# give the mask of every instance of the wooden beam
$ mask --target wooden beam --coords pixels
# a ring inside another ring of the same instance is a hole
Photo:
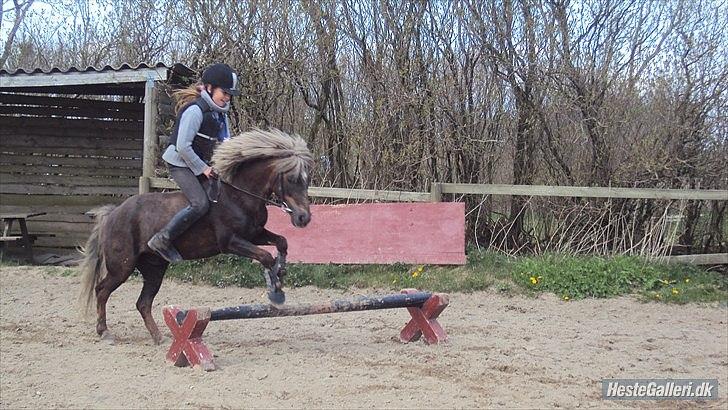
[[[13,92],[27,93],[52,94],[72,95],[70,94],[108,96],[112,95],[117,96],[126,96],[143,97],[144,93],[143,82],[135,83],[113,84],[100,84],[96,85],[92,84],[77,85],[55,86],[19,87],[12,89]]]
[[[373,200],[396,202],[428,202],[430,199],[430,193],[426,193],[399,191],[364,190],[358,189],[331,188],[317,187],[309,187],[308,194],[311,197],[337,198],[350,199]],[[177,184],[172,180],[165,178],[153,178],[150,178],[150,187],[160,189],[178,189]]]
[[[122,111],[126,111],[143,114],[144,110],[143,104],[134,102],[124,102],[95,99],[73,98],[50,96],[45,95],[41,96],[16,94],[12,93],[0,93],[0,103],[16,105],[50,106],[61,107],[92,108],[101,108]]]
[[[728,200],[728,190],[689,190],[667,189],[633,188],[570,187],[511,185],[450,184],[444,183],[438,184],[444,193],[510,195],[581,197],[637,198],[650,199],[719,200]],[[316,197],[369,200],[413,202],[428,202],[433,198],[431,193],[427,193],[400,191],[388,191],[314,187],[309,187],[309,196]],[[177,185],[171,180],[164,178],[150,178],[150,184],[151,188],[170,189],[178,189]]]
[[[145,181],[144,184],[148,184],[149,188],[164,189],[179,189],[179,186],[172,180],[167,178],[153,177],[148,177],[148,181]],[[140,180],[140,184],[142,183]]]
[[[12,205],[17,206],[88,206],[90,207],[109,204],[118,204],[126,200],[126,197],[119,197],[88,195],[38,195],[16,194],[4,194],[0,193],[0,203],[8,206]]]
[[[655,199],[711,200],[728,200],[728,190],[666,189],[642,188],[587,187],[559,186],[524,185],[484,184],[463,184],[441,183],[442,193],[452,194],[511,195],[536,196],[583,197],[622,198]]]
[[[31,127],[69,128],[94,129],[100,132],[103,130],[114,130],[135,132],[139,132],[140,137],[143,130],[143,123],[135,121],[114,121],[90,119],[45,118],[41,121],[37,118],[2,116],[0,119],[3,125],[2,129],[9,129],[12,127],[23,129]]]
[[[117,119],[129,121],[143,121],[143,113],[124,111],[119,111],[111,109],[84,107],[86,108],[72,107],[61,107],[45,106],[46,107],[37,106],[7,105],[3,104],[0,108],[0,115],[12,115],[33,116],[33,120],[42,121],[48,117],[54,116],[59,117]]]
[[[401,202],[429,202],[431,198],[431,194],[427,193],[400,191],[370,190],[360,189],[333,188],[321,187],[309,187],[308,195],[312,197],[370,200]]]
[[[142,153],[142,149],[125,149],[115,148],[115,149],[91,147],[79,147],[74,149],[69,147],[13,147],[0,145],[0,148],[3,152],[2,156],[14,154],[35,154],[76,155],[88,155],[100,157],[115,158],[121,158],[132,159],[141,158]]]
[[[139,194],[148,193],[150,188],[147,177],[153,177],[157,158],[157,149],[158,143],[156,129],[156,119],[157,115],[156,110],[156,88],[153,80],[150,77],[145,84],[144,136],[143,155],[142,174],[143,180],[139,184]]]
[[[16,155],[4,153],[0,157],[0,164],[25,165],[33,165],[37,164],[44,165],[72,166],[97,168],[101,167],[108,168],[124,168],[139,169],[141,166],[141,159],[103,158],[79,157],[56,156],[34,155]],[[105,155],[109,155],[108,151]]]
[[[728,253],[718,253],[716,254],[705,254],[683,255],[666,256],[660,259],[670,263],[681,263],[701,265],[713,265],[728,264]]]
[[[137,169],[111,168],[106,167],[86,168],[70,166],[35,165],[31,166],[19,165],[11,165],[3,164],[1,168],[3,172],[18,174],[37,175],[84,176],[95,176],[99,177],[103,176],[116,177],[138,177],[141,172]]]
[[[135,186],[122,187],[102,186],[69,186],[47,185],[11,184],[4,183],[0,185],[0,193],[5,194],[16,194],[32,196],[37,195],[44,195],[48,194],[61,196],[74,195],[108,195],[131,196],[138,193],[138,188]]]
[[[168,77],[168,68],[158,68],[96,72],[44,73],[7,75],[0,75],[0,88],[31,87],[59,86],[76,85],[111,84],[145,82],[150,76],[156,81],[166,81]]]
[[[73,151],[81,147],[88,148],[98,148],[107,150],[105,156],[115,156],[115,150],[133,150],[141,152],[143,147],[141,139],[133,139],[127,140],[119,138],[99,138],[83,136],[72,136],[68,137],[58,136],[25,135],[21,134],[16,134],[16,136],[10,136],[3,138],[0,142],[0,146],[4,149],[10,149],[18,147],[37,148],[34,152],[43,152],[45,148],[69,148],[68,154],[78,154],[81,152]]]

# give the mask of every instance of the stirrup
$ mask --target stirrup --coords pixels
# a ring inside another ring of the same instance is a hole
[[[150,248],[169,262],[178,262],[183,260],[182,256],[179,253],[169,240],[168,240],[164,234],[160,232],[154,235],[147,243]]]

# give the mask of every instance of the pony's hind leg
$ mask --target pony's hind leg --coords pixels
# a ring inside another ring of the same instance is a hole
[[[149,332],[152,338],[156,344],[162,344],[162,335],[154,319],[151,311],[154,299],[160,288],[164,274],[169,264],[160,258],[155,257],[141,260],[138,264],[137,267],[142,275],[144,281],[142,290],[136,304],[137,309],[140,313]]]
[[[105,278],[98,283],[95,288],[97,304],[97,321],[96,330],[102,339],[112,342],[114,341],[114,337],[108,329],[106,321],[106,305],[111,293],[115,291],[122,283],[124,283],[131,273],[131,269],[129,273],[109,270]]]

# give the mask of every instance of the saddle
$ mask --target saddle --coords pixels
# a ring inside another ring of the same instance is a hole
[[[208,198],[211,203],[216,203],[218,202],[221,180],[217,177],[212,178],[204,178],[207,180],[202,182],[203,188],[204,188]]]

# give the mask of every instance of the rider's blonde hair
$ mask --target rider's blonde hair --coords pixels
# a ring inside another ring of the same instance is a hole
[[[182,89],[177,90],[172,93],[172,98],[176,100],[175,109],[175,114],[179,113],[182,107],[190,103],[200,96],[204,86],[201,82],[199,82]]]

